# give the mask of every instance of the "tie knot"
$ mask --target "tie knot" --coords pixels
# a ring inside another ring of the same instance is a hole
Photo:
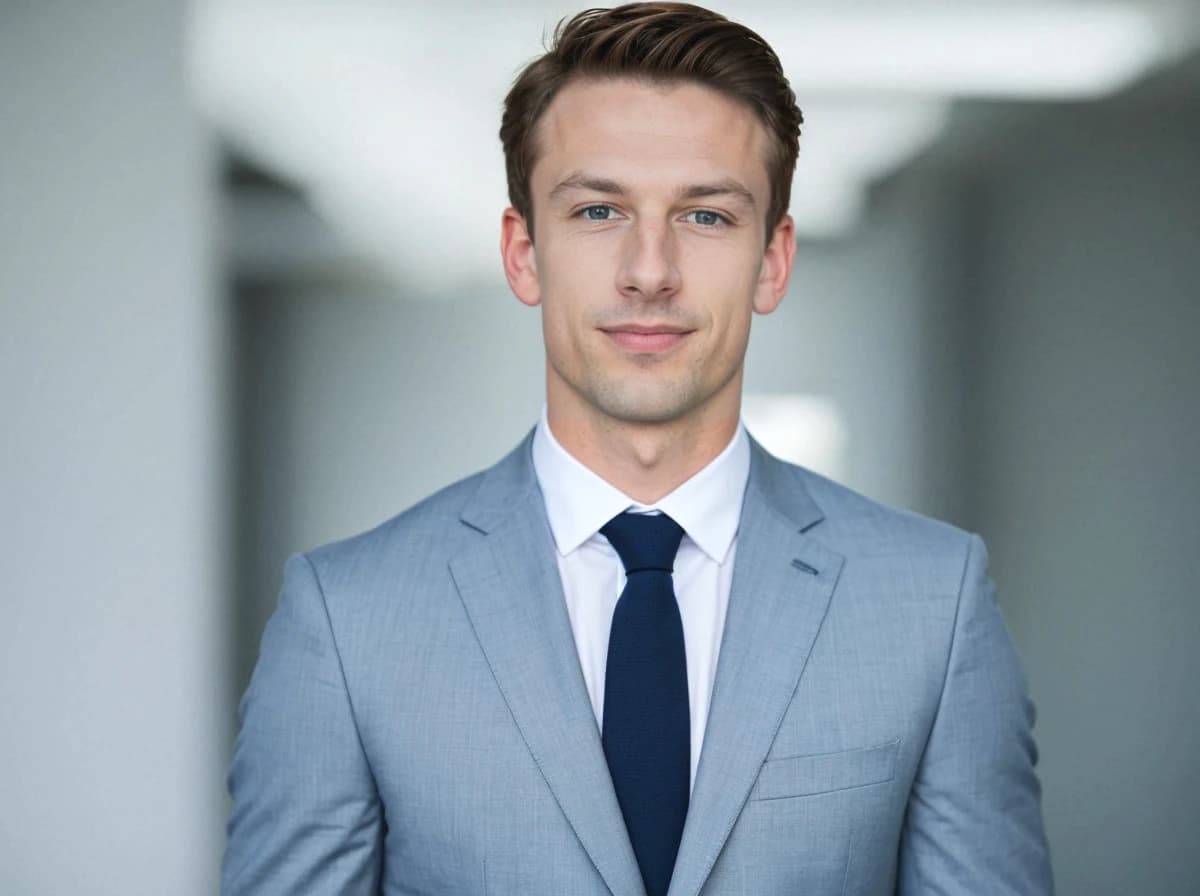
[[[657,570],[672,573],[676,554],[683,535],[683,529],[667,514],[643,514],[624,512],[611,520],[599,530],[610,542],[622,561],[627,575],[648,570]]]

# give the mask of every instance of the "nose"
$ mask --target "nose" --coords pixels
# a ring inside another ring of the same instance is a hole
[[[649,301],[669,299],[678,292],[681,284],[681,274],[678,264],[678,248],[676,239],[669,226],[655,223],[639,223],[631,228],[622,249],[621,261],[617,274],[617,286],[622,295],[632,300]]]

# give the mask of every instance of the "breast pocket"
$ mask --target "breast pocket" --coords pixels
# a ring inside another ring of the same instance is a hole
[[[770,800],[813,795],[889,782],[894,778],[899,739],[881,745],[837,752],[772,759],[765,762],[750,796],[750,800]]]

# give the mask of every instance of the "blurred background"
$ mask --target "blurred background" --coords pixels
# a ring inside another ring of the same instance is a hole
[[[0,1],[0,828],[0,893],[214,894],[227,809],[224,782],[237,711],[287,553],[359,531],[503,455],[535,422],[543,391],[539,317],[507,293],[496,252],[504,190],[498,107],[510,81],[572,5],[255,0],[115,0],[106,4]],[[981,532],[1037,705],[1045,811],[1060,894],[1200,894],[1200,474],[1200,2],[1135,0],[743,2],[715,7],[761,32],[779,52],[807,117],[792,207],[801,234],[791,293],[775,316],[756,320],[747,372],[746,425],[770,447],[879,499]]]

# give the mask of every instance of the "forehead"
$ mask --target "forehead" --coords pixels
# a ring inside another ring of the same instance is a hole
[[[697,178],[732,177],[746,184],[764,203],[768,187],[767,168],[768,132],[749,107],[709,87],[687,82],[655,83],[625,79],[586,78],[571,82],[558,93],[544,114],[537,131],[538,156],[532,174],[535,195],[544,195],[551,185],[578,169],[637,183],[660,183],[666,186]]]

